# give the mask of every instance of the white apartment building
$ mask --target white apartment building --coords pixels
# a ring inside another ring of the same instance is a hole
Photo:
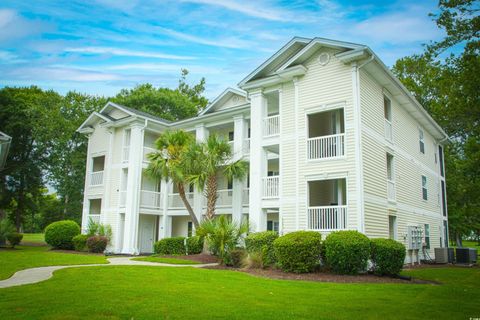
[[[372,237],[394,238],[410,248],[411,230],[421,231],[421,241],[428,244],[432,257],[434,247],[447,246],[447,215],[443,148],[448,136],[382,62],[367,46],[319,38],[294,38],[239,83],[239,89],[227,89],[194,118],[173,122],[109,102],[100,112],[91,114],[78,130],[89,137],[82,229],[91,219],[112,225],[114,238],[109,250],[117,253],[134,254],[152,252],[154,241],[166,237],[191,235],[192,224],[177,191],[169,181],[155,181],[144,173],[147,166],[146,154],[153,151],[154,142],[164,130],[182,129],[195,135],[200,142],[213,132],[229,139],[236,158],[242,157],[250,162],[250,178],[230,183],[219,175],[217,213],[230,215],[237,220],[248,218],[254,231],[274,230],[282,234],[298,230],[315,230],[325,235],[336,230],[353,229]],[[187,195],[193,208],[200,218],[206,203],[204,196],[192,188]]]

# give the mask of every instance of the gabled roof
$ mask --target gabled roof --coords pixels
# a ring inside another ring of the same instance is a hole
[[[114,119],[106,115],[97,112],[93,112],[82,124],[77,130],[79,132],[86,133],[92,129],[95,124],[99,121],[111,122],[115,120]]]
[[[0,141],[10,141],[12,138],[6,134],[0,131]]]
[[[236,95],[244,98],[247,99],[247,94],[243,91],[237,89],[231,88],[227,88],[217,97],[202,110],[198,115],[200,116],[215,110],[217,106],[218,107],[219,107],[225,103],[231,98]],[[236,105],[239,105],[243,103],[240,103]]]
[[[268,59],[257,68],[238,83],[238,86],[241,87],[245,84],[250,81],[270,75],[272,72],[276,71],[279,67],[285,63],[287,59],[299,51],[307,45],[311,40],[311,39],[299,37],[294,37],[284,46]]]
[[[137,116],[164,123],[162,124],[167,124],[171,123],[171,121],[158,117],[142,111],[118,104],[109,101],[100,112],[102,114],[108,114],[109,111],[116,108],[117,109],[121,110],[131,116]]]

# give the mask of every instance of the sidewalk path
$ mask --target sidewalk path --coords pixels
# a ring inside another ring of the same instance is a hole
[[[21,270],[17,272],[9,278],[4,280],[0,280],[0,288],[6,288],[10,287],[36,283],[44,281],[52,277],[55,270],[68,268],[99,266],[105,267],[112,266],[123,266],[121,265],[133,266],[137,265],[142,266],[171,267],[190,267],[199,268],[218,265],[216,263],[204,264],[179,265],[142,261],[138,261],[132,260],[132,257],[115,257],[113,258],[108,258],[109,264],[96,264],[76,265],[56,266],[38,267]]]

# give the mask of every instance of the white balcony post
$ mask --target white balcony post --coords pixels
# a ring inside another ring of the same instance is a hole
[[[104,224],[108,221],[105,220],[107,215],[106,212],[110,207],[110,203],[109,203],[111,196],[110,197],[112,187],[111,186],[111,180],[110,178],[111,174],[111,170],[113,163],[113,154],[114,134],[114,130],[108,130],[109,138],[109,142],[108,153],[104,156],[106,157],[104,165],[104,174],[103,178],[104,190],[104,196],[102,200],[102,209],[101,209],[103,213],[100,217],[100,222]],[[117,229],[118,231],[118,224]]]
[[[163,209],[162,212],[163,214],[160,220],[161,220],[159,227],[159,238],[162,239],[168,236],[167,235],[167,234],[171,234],[171,230],[166,230],[166,227],[171,227],[165,223],[167,223],[168,205],[169,199],[169,195],[172,191],[173,187],[173,185],[170,181],[162,180],[161,183],[161,191],[163,194],[162,200],[162,204],[161,205]]]
[[[195,187],[194,190],[194,195],[193,208],[194,212],[197,217],[197,218],[200,222],[202,220],[202,216],[203,206],[205,200],[203,199],[205,198],[202,192],[200,191]],[[195,127],[196,141],[199,142],[203,142],[207,140],[209,135],[209,131],[204,124],[200,124]]]
[[[128,254],[138,254],[138,237],[139,205],[142,168],[143,154],[142,150],[144,135],[144,128],[143,123],[139,122],[132,124],[131,129],[128,169],[128,177],[125,210],[125,227],[123,248],[121,253]]]
[[[253,230],[256,231],[261,231],[266,230],[266,217],[264,212],[262,209],[262,179],[266,172],[266,155],[262,146],[263,130],[263,120],[266,113],[266,100],[261,90],[250,94],[251,108],[251,127],[250,150],[250,177],[249,200],[249,220]]]
[[[90,142],[91,134],[88,134],[87,153],[86,169],[86,173],[84,187],[84,198],[83,202],[82,219],[82,224],[81,228],[82,232],[85,232],[87,228],[88,222],[89,201],[88,196],[88,189],[90,185],[90,173],[92,166],[92,159],[90,155],[91,147]]]
[[[242,157],[244,152],[243,148],[245,139],[247,135],[246,131],[247,127],[246,119],[241,115],[234,117],[234,160],[237,160]],[[246,186],[245,179],[243,180],[234,179],[233,182],[232,209],[232,217],[234,221],[241,221],[242,217],[243,209],[243,190]]]

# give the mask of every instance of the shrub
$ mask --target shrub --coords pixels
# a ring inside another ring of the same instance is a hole
[[[266,231],[262,232],[253,233],[249,234],[245,239],[245,244],[246,248],[249,253],[256,252],[261,252],[263,259],[263,265],[273,265],[275,262],[275,255],[273,247],[273,242],[278,238],[278,234],[273,231]]]
[[[242,267],[243,263],[244,260],[247,255],[247,253],[245,249],[241,248],[237,248],[232,250],[231,250],[229,254],[229,261],[228,265],[230,265],[236,268],[238,268]]]
[[[279,266],[284,271],[289,272],[302,273],[311,272],[318,266],[320,261],[321,239],[321,234],[313,231],[297,231],[285,235],[276,239],[273,244],[275,256]]]
[[[96,253],[103,253],[107,247],[108,241],[107,237],[103,236],[92,236],[87,239],[86,244],[88,248],[89,252]]]
[[[90,237],[95,235],[107,237],[108,243],[110,243],[112,236],[112,229],[110,225],[97,222],[93,221],[90,217],[87,227],[87,232],[86,234]]]
[[[73,245],[72,238],[80,233],[80,227],[75,221],[67,220],[60,221],[54,222],[47,226],[45,230],[45,240],[48,244],[54,248],[59,249],[66,249],[70,250],[73,249]]]
[[[202,252],[204,243],[204,238],[199,236],[195,236],[191,237],[186,238],[186,250],[187,254],[198,254]]]
[[[356,274],[360,271],[366,270],[367,264],[370,254],[370,241],[365,235],[357,231],[338,231],[329,234],[324,242],[325,250],[325,255],[327,264],[334,272],[342,274]]]
[[[163,255],[183,255],[187,252],[185,252],[184,237],[173,237],[171,238],[165,238],[160,240],[155,243],[154,248],[155,253]]]
[[[14,232],[13,233],[9,233],[6,238],[7,238],[8,241],[12,248],[19,244],[23,238],[23,234]]]
[[[74,249],[77,251],[84,251],[87,247],[87,240],[89,237],[88,235],[84,234],[79,234],[72,238],[73,246],[74,244]]]
[[[16,232],[15,228],[11,221],[6,218],[2,218],[4,219],[0,219],[0,245],[5,245],[7,238],[7,236],[11,233],[12,233]]]
[[[242,263],[242,266],[249,269],[260,269],[264,267],[263,260],[263,253],[261,252],[251,252],[244,256]]]
[[[404,262],[406,254],[406,250],[404,245],[394,240],[390,239],[371,239],[371,259],[373,264],[374,272],[380,275],[395,275],[399,274],[402,269]]]

